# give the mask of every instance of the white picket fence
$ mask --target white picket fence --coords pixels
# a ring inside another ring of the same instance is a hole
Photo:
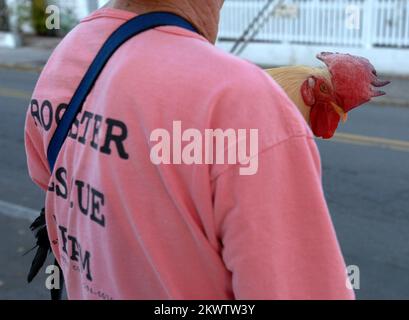
[[[388,47],[409,48],[409,0],[285,0],[283,6],[271,14],[267,22],[255,38],[255,42],[287,43],[317,45],[330,45],[354,47]],[[221,19],[220,40],[234,40],[238,38],[268,0],[226,0]]]

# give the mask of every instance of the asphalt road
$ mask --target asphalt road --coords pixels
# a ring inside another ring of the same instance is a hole
[[[344,255],[348,265],[357,265],[360,269],[360,289],[356,291],[359,299],[409,299],[409,118],[409,108],[368,105],[353,112],[348,123],[342,126],[338,137],[332,141],[318,141],[324,170],[324,186],[331,213]],[[48,293],[44,285],[45,273],[31,285],[24,283],[32,254],[22,258],[22,254],[32,246],[32,237],[28,229],[29,221],[26,216],[31,216],[35,213],[25,208],[36,209],[42,207],[43,195],[27,176],[23,140],[24,118],[29,99],[38,75],[34,73],[0,69],[0,271],[0,299],[48,299]],[[14,203],[21,207],[10,208]]]

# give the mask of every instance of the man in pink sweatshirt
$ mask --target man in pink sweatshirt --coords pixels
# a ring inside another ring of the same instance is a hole
[[[29,171],[32,178],[46,193],[46,219],[52,249],[63,271],[69,299],[351,299],[355,295],[347,287],[346,269],[323,194],[319,154],[310,129],[285,93],[258,67],[222,52],[214,47],[222,0],[172,0],[160,1],[137,0],[133,1],[113,1],[83,20],[58,46],[41,74],[27,113],[25,135]],[[166,11],[178,14],[194,24],[200,34],[177,27],[160,27],[143,33],[126,42],[111,58],[88,97],[61,150],[52,174],[47,163],[47,148],[64,111],[90,64],[105,41],[119,26],[137,15],[153,11]]]

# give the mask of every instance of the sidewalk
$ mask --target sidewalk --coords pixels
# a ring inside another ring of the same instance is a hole
[[[26,37],[24,40],[25,46],[13,49],[0,47],[0,67],[40,72],[54,49],[57,46],[61,39],[57,38],[39,37]]]
[[[31,38],[26,38],[25,41],[26,46],[14,49],[0,48],[0,68],[11,68],[21,70],[40,72],[54,49],[59,43],[60,39],[56,38],[51,38],[33,37]],[[384,88],[384,89],[388,95],[375,99],[373,103],[383,105],[409,107],[409,73],[407,77],[403,77],[388,75],[381,75],[379,78],[392,81],[390,85]]]
[[[0,270],[0,299],[5,300],[19,299],[20,300],[50,300],[50,294],[45,286],[45,282],[48,275],[45,272],[45,268],[42,268],[38,275],[31,284],[27,284],[27,275],[33,258],[35,254],[35,250],[26,255],[23,254],[33,247],[35,243],[33,236],[29,229],[30,220],[13,218],[4,215],[0,212],[0,228],[1,238],[0,251],[2,259],[2,267]],[[45,265],[51,265],[53,262],[50,255]]]

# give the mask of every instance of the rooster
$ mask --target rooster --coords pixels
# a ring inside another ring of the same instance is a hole
[[[325,139],[332,138],[341,120],[345,122],[351,110],[369,101],[374,97],[383,96],[385,92],[375,89],[387,85],[390,81],[382,81],[378,79],[376,71],[372,64],[365,58],[347,54],[323,52],[316,57],[326,64],[326,68],[314,68],[303,66],[292,66],[269,69],[265,70],[284,90],[298,108],[316,136]]]

